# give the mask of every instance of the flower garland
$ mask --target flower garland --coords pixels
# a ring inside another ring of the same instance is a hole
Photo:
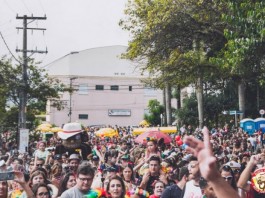
[[[129,193],[130,197],[132,195],[137,195],[141,198],[148,198],[149,196],[149,195],[148,191],[138,188],[134,189],[136,190],[131,190]]]
[[[147,142],[151,141],[156,142],[157,140],[157,138],[153,137],[147,137],[143,139],[143,141],[147,141]]]
[[[89,194],[84,195],[85,198],[96,198],[103,197],[107,197],[107,196],[106,192],[102,189],[101,188],[97,188],[95,189],[90,189],[88,193]]]

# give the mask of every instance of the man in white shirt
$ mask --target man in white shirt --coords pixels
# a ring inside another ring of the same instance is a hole
[[[199,185],[199,181],[201,176],[200,173],[199,167],[199,163],[196,157],[192,156],[190,159],[190,161],[188,167],[189,173],[189,177],[190,181],[187,182],[185,187],[184,198],[200,198],[202,197],[202,193],[200,188]]]

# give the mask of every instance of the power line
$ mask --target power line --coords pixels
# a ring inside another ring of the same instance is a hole
[[[46,13],[42,3],[41,4],[41,0],[38,0],[39,3],[44,13]]]
[[[25,0],[22,0],[22,2],[25,8],[26,8],[29,13],[32,13],[27,6],[24,1]]]
[[[7,2],[6,0],[3,1],[5,2],[7,6],[12,12],[17,13]]]
[[[12,22],[12,19],[10,19],[0,24],[0,27]]]
[[[11,51],[4,38],[1,32],[0,33],[1,37],[3,41],[9,52],[12,56],[18,63],[22,64],[14,55]]]

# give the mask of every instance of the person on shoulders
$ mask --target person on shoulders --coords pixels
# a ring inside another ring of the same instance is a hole
[[[149,165],[148,170],[144,175],[141,182],[139,186],[139,188],[145,190],[149,192],[149,194],[153,194],[153,189],[154,191],[152,184],[153,184],[155,180],[161,180],[166,185],[168,185],[168,181],[165,174],[162,172],[161,167],[161,160],[159,156],[151,156],[149,161]]]

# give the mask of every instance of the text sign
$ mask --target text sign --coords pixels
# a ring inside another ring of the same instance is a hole
[[[108,111],[108,115],[111,116],[131,116],[131,110],[129,109],[109,109]]]
[[[229,111],[230,116],[231,115],[242,114],[244,113],[241,111]]]
[[[20,129],[19,134],[19,151],[22,152],[27,152],[26,148],[27,149],[28,148],[29,140],[29,129]]]

